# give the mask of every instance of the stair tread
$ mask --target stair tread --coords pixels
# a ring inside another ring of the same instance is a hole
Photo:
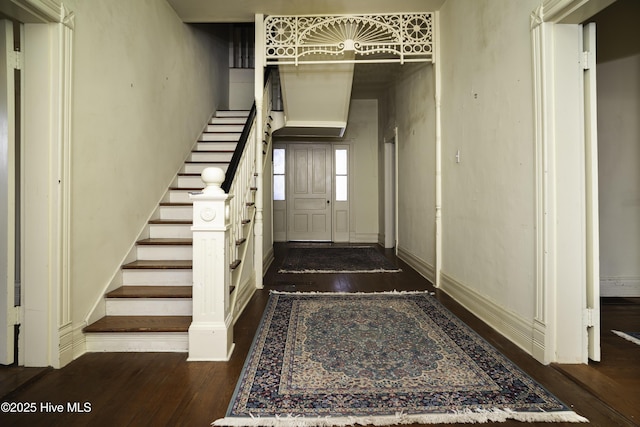
[[[159,219],[155,219],[148,222],[151,224],[159,224],[180,225],[190,225],[192,224],[192,220],[175,220]]]
[[[158,205],[165,207],[189,207],[193,205],[192,203],[188,202],[162,202]]]
[[[122,286],[106,294],[108,298],[192,298],[192,286],[135,286],[129,285],[127,286]]]
[[[149,238],[143,239],[137,242],[138,245],[160,245],[158,246],[167,245],[183,245],[185,246],[192,245],[193,241],[191,238]]]
[[[106,316],[93,323],[84,328],[84,332],[187,332],[192,320],[192,316]]]
[[[124,269],[192,269],[192,260],[136,260],[123,266]]]
[[[219,149],[217,150],[195,150],[195,152],[202,153],[221,153],[230,154],[234,153],[235,150],[223,149]],[[209,143],[209,142],[213,143],[220,142],[218,141],[202,141]],[[227,163],[225,162],[219,162],[222,163]]]
[[[192,164],[194,165],[211,164],[215,164],[226,165],[230,162],[226,161],[187,161],[183,164],[188,165]],[[204,151],[197,151],[200,153],[206,152]]]

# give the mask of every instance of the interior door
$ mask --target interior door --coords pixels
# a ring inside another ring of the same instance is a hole
[[[287,239],[291,241],[332,241],[332,150],[330,144],[290,144],[287,151],[288,187],[289,185],[287,211]]]
[[[599,260],[599,227],[598,204],[598,158],[597,125],[596,69],[596,32],[595,23],[589,23],[583,27],[584,75],[585,129],[585,136],[586,208],[587,260],[586,322],[588,341],[588,357],[594,361],[600,361],[601,357],[600,344],[600,283]]]

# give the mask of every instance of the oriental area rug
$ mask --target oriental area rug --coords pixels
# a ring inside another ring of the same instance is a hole
[[[278,273],[366,273],[397,272],[402,271],[373,247],[352,246],[350,247],[296,247],[290,248],[283,261]]]
[[[612,330],[613,333],[625,339],[638,345],[640,345],[640,332],[625,332],[614,330]]]
[[[485,341],[426,292],[380,293],[272,293],[225,417],[214,422],[218,426],[332,426],[499,422],[510,419],[528,422],[588,422],[552,395]]]

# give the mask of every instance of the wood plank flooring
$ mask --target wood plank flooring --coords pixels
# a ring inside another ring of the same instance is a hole
[[[434,290],[428,282],[404,263],[394,257],[391,251],[382,251],[403,269],[403,273],[367,274],[276,274],[276,270],[288,245],[276,245],[276,259],[265,277],[265,289],[257,291],[234,328],[236,347],[230,362],[187,362],[185,353],[93,353],[84,355],[62,369],[41,371],[37,377],[10,391],[5,388],[1,402],[35,403],[35,413],[0,413],[0,426],[207,426],[214,420],[224,416],[267,300],[269,290],[365,292],[400,290]],[[631,409],[640,407],[637,354],[623,342],[611,339],[603,332],[603,362],[595,366],[583,367],[583,371],[599,373],[583,375],[580,386],[554,366],[543,366],[472,315],[441,291],[435,291],[437,298],[455,314],[544,386],[580,414],[589,418],[593,426],[633,426],[639,423]],[[627,396],[625,404],[613,409],[604,402],[606,396],[595,397],[599,392],[600,382],[590,383],[590,375],[605,375],[621,396]],[[12,370],[25,368],[0,368],[0,384],[9,381]],[[551,424],[527,424],[512,421],[504,423],[484,425],[513,426],[547,426]],[[47,412],[47,408],[54,408],[63,404],[63,413]],[[631,315],[622,310],[620,316],[623,320]],[[69,412],[74,406],[87,412]],[[571,426],[576,424],[556,423],[553,426]],[[638,306],[625,309],[637,313]],[[602,318],[608,319],[607,305]],[[623,325],[616,328],[632,327],[634,325]]]

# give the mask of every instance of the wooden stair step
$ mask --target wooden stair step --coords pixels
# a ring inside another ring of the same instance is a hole
[[[247,239],[245,238],[240,238],[242,239],[237,239],[235,243],[236,246],[239,246],[246,242]]]
[[[187,161],[183,164],[190,165],[200,165],[204,164],[217,165],[228,165],[229,162],[221,161]],[[207,153],[214,152],[216,151],[197,151],[197,153]]]
[[[192,269],[192,260],[138,260],[127,264],[123,265],[122,269]]]
[[[105,295],[109,298],[192,298],[192,286],[133,286],[123,286],[110,292]]]
[[[185,246],[192,245],[192,239],[186,238],[149,238],[147,239],[142,239],[137,242],[138,245],[147,245],[152,246],[156,245],[160,246],[167,245],[173,246],[178,245]]]
[[[189,207],[193,205],[192,203],[188,202],[162,202],[158,205],[165,207]]]
[[[216,153],[221,154],[219,153],[226,154],[232,154],[236,151],[234,150],[225,150],[220,149],[216,150],[199,150],[196,152],[201,153]],[[201,142],[214,144],[221,141],[201,141]],[[203,163],[227,163],[229,162],[219,161],[217,162],[200,162]]]
[[[227,130],[225,129],[220,128],[216,129],[208,130],[204,132],[201,133],[206,134],[226,133],[231,134],[240,134],[243,132],[239,131]],[[221,126],[229,126],[229,124],[218,124]],[[217,124],[211,124],[214,126]]]
[[[240,265],[241,261],[241,260],[238,259],[234,261],[230,264],[230,269],[233,270],[234,270]]]
[[[109,332],[187,332],[192,321],[192,316],[106,316],[91,324],[84,328],[84,332],[104,333]]]
[[[149,220],[149,224],[159,224],[180,225],[190,225],[192,224],[192,220],[177,220],[159,219]]]

